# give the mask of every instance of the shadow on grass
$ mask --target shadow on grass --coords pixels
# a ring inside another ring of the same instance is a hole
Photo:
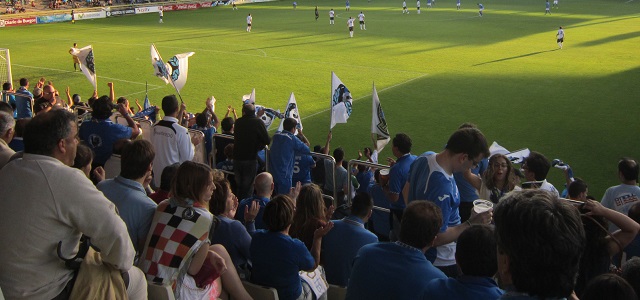
[[[579,25],[571,26],[571,28],[576,28],[589,26],[605,24],[606,23],[610,23],[627,20],[632,19],[640,18],[640,17],[636,16],[630,16],[626,17],[612,19],[609,19],[609,16],[604,18],[610,20],[606,20],[597,22],[588,22],[587,24],[583,24]]]
[[[492,63],[500,62],[517,59],[520,58],[532,56],[544,53],[551,52],[559,50],[558,48],[554,49],[542,51],[539,51],[521,55],[509,57],[491,61],[481,63],[472,65],[473,66],[479,66]]]
[[[636,31],[636,32],[621,34],[608,37],[592,41],[584,42],[577,45],[575,46],[596,46],[613,42],[625,40],[640,37],[640,31]]]

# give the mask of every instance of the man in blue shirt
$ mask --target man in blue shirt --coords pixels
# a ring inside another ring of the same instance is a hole
[[[371,196],[366,193],[358,193],[352,200],[351,212],[349,216],[337,221],[333,221],[334,227],[323,239],[321,255],[321,260],[325,269],[326,278],[329,284],[333,284],[341,286],[347,286],[348,280],[351,273],[352,265],[353,260],[360,248],[365,245],[378,242],[376,235],[364,228],[364,224],[368,221],[372,213],[373,203]]]
[[[367,245],[361,248],[354,260],[351,275],[348,284],[346,299],[393,299],[397,300],[412,299],[420,299],[425,292],[429,281],[438,278],[446,278],[446,275],[432,265],[426,258],[424,252],[432,245],[442,223],[442,215],[439,208],[431,202],[423,201],[417,201],[408,205],[403,216],[400,232],[399,241],[392,243],[376,243]]]
[[[79,134],[80,139],[84,141],[94,151],[95,155],[92,166],[103,166],[110,157],[112,153],[114,143],[120,139],[133,139],[137,137],[140,132],[137,125],[127,113],[127,109],[122,104],[118,105],[118,109],[122,116],[126,119],[128,126],[113,123],[109,118],[112,114],[113,104],[109,96],[102,96],[94,102],[92,109],[92,119],[83,122],[80,127]]]
[[[493,229],[487,225],[477,225],[465,230],[458,239],[456,250],[456,261],[463,274],[457,278],[435,279],[429,283],[424,299],[437,299],[460,300],[470,299],[483,300],[493,300],[498,298],[504,293],[492,278],[496,274],[498,266],[497,263],[496,242]]]
[[[294,164],[292,178],[292,188],[299,182],[303,185],[311,182],[311,169],[315,167],[315,161],[311,155],[305,154],[307,155],[295,155],[294,160]]]
[[[299,130],[299,135],[303,140],[301,141],[295,134],[297,122],[295,118],[286,118],[283,122],[283,131],[275,134],[272,139],[269,158],[269,170],[273,177],[275,185],[275,194],[288,194],[292,184],[292,179],[294,164],[294,155],[310,154],[309,144],[307,140],[304,136],[301,130]]]
[[[121,173],[117,177],[100,182],[97,186],[98,190],[102,191],[107,198],[116,205],[120,216],[126,224],[129,235],[137,253],[140,254],[143,250],[146,239],[157,205],[147,195],[144,186],[149,184],[151,180],[152,168],[152,163],[155,156],[153,146],[149,141],[143,140],[137,140],[124,147],[121,158]]]
[[[434,265],[438,267],[451,277],[456,277],[459,272],[455,263],[455,242],[460,234],[472,224],[488,224],[491,219],[491,210],[480,214],[471,213],[470,219],[461,224],[459,215],[460,195],[453,176],[453,172],[463,172],[478,165],[482,159],[489,156],[489,150],[484,136],[477,128],[463,128],[454,132],[449,139],[443,151],[439,153],[431,153],[418,157],[411,166],[408,179],[403,191],[406,201],[426,200],[434,203],[441,208],[444,222],[434,245],[437,249],[437,256],[434,261]],[[434,258],[433,250],[429,254],[430,259]]]
[[[369,220],[369,227],[377,236],[380,241],[389,241],[390,226],[389,219],[389,213],[378,210],[374,210]],[[374,173],[375,183],[368,188],[368,192],[373,199],[374,206],[390,209],[390,202],[385,195],[382,186],[386,185],[386,181],[388,180],[387,176],[382,176],[379,169]]]
[[[5,82],[4,84],[3,82],[2,93],[2,97],[1,101],[9,104],[12,108],[12,116],[17,119],[16,102],[15,95],[12,93],[14,93],[11,82]]]
[[[550,14],[551,14],[550,11],[550,4],[548,0],[547,0],[545,6],[545,15]]]
[[[465,178],[463,172],[455,172],[454,176],[460,195],[460,203],[459,210],[462,223],[468,220],[473,206],[473,201],[479,199],[478,192],[475,187],[470,184]],[[471,168],[471,172],[476,175],[481,175],[487,170],[488,166],[488,158],[484,158],[477,166]],[[468,123],[464,123],[458,128],[477,128],[476,124]]]
[[[245,222],[244,216],[245,212],[249,208],[251,203],[256,200],[260,206],[259,211],[255,219],[255,229],[266,229],[263,220],[263,214],[265,206],[269,202],[274,190],[274,184],[272,175],[267,172],[262,172],[255,177],[254,187],[255,193],[252,197],[244,199],[239,202],[235,218],[241,222]]]
[[[18,119],[25,118],[32,118],[32,110],[33,104],[32,102],[34,95],[28,90],[29,86],[29,81],[25,78],[20,78],[20,88],[16,92],[15,97],[16,95],[16,113]]]
[[[412,141],[410,137],[403,133],[399,133],[392,139],[392,152],[397,160],[391,158],[387,158],[391,167],[389,174],[389,180],[387,185],[383,188],[385,195],[391,202],[391,208],[390,221],[392,232],[390,236],[391,240],[395,240],[399,231],[399,226],[402,216],[403,211],[406,206],[405,199],[401,193],[404,186],[408,178],[410,166],[415,161],[417,157],[411,154]]]

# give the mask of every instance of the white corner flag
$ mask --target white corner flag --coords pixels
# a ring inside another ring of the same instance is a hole
[[[346,123],[352,112],[352,98],[349,90],[336,75],[332,71],[332,83],[331,112],[331,119],[330,130],[338,123]]]
[[[371,136],[376,149],[379,154],[390,140],[390,133],[389,135],[386,119],[380,103],[376,88],[374,83],[372,94],[372,115]]]
[[[80,49],[73,48],[70,54],[77,57],[80,62],[80,69],[91,83],[96,90],[97,86],[97,80],[95,70],[95,66],[94,59],[93,50],[91,45],[90,45]]]
[[[252,103],[250,104],[255,104],[255,88],[253,88],[252,92],[249,94],[243,95],[242,98],[243,104],[247,104]]]
[[[188,58],[196,53],[193,52],[178,54],[169,59],[167,63],[169,66],[169,78],[173,83],[175,88],[179,93],[186,83],[188,71]]]
[[[298,123],[296,127],[297,130],[302,130],[303,128],[296,100],[293,92],[292,92],[289,99],[287,106],[284,113],[284,117],[280,123],[278,130],[278,131],[282,131],[283,129],[283,125],[284,119],[288,118],[292,118],[296,119],[297,123]],[[294,133],[297,134],[297,132]]]
[[[155,75],[162,80],[167,84],[170,82],[169,77],[169,73],[167,64],[164,63],[161,57],[154,44],[152,44],[150,49],[151,57],[151,62],[154,69],[154,75]]]

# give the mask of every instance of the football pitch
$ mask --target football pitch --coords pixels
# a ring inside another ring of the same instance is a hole
[[[100,95],[107,94],[107,82],[114,81],[117,96],[143,100],[147,81],[151,103],[159,105],[162,97],[176,92],[153,75],[148,47],[154,42],[164,59],[179,53],[195,51],[189,62],[188,80],[181,93],[190,112],[202,111],[206,97],[214,95],[218,101],[216,111],[221,118],[229,104],[240,110],[241,96],[256,88],[256,103],[283,111],[291,92],[295,93],[305,132],[312,144],[324,144],[329,127],[331,86],[331,71],[335,73],[350,90],[354,99],[353,113],[347,124],[338,124],[333,131],[332,148],[343,146],[349,159],[357,157],[357,150],[370,145],[372,82],[376,85],[391,135],[404,131],[413,138],[413,154],[441,150],[451,133],[463,122],[474,122],[483,131],[489,142],[495,141],[510,150],[528,148],[545,154],[549,159],[560,158],[572,166],[575,174],[589,184],[591,194],[600,199],[608,186],[617,184],[617,160],[623,156],[640,157],[640,122],[638,107],[640,96],[640,0],[559,0],[559,6],[545,16],[545,0],[493,0],[484,2],[484,17],[479,17],[476,2],[462,0],[462,10],[456,10],[455,0],[437,0],[432,9],[422,0],[422,14],[416,14],[416,1],[406,1],[411,14],[402,14],[402,0],[351,0],[351,11],[345,11],[345,1],[330,0],[324,1],[300,0],[294,11],[291,0],[242,5],[234,12],[229,5],[190,11],[165,12],[162,25],[156,13],[123,17],[0,29],[0,47],[10,48],[15,86],[19,78],[26,77],[33,83],[43,76],[52,81],[61,93],[68,85],[86,101],[93,88],[80,72],[74,72],[68,50],[75,41],[81,47],[93,44]],[[560,191],[563,187],[562,171],[552,168],[548,178]],[[565,29],[564,49],[559,50],[555,38],[559,25]],[[347,18],[356,18],[353,38],[348,37]],[[366,31],[358,29],[357,14],[365,13]],[[253,31],[246,33],[246,16],[253,15]],[[328,11],[332,8],[336,11],[335,25],[329,25]],[[389,144],[379,158],[392,156]],[[314,9],[317,4],[321,17],[315,21]]]

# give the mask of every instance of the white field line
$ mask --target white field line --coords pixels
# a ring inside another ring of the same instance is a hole
[[[65,72],[73,74],[83,75],[84,77],[84,74],[80,72],[73,72],[59,69],[42,67],[32,66],[17,64],[11,64],[13,65],[28,68],[45,70],[54,71]],[[96,76],[99,78],[105,79],[113,81],[125,82],[126,83],[144,85],[148,83],[142,82],[138,82],[121,79],[117,78],[113,78],[104,76]],[[155,88],[161,88],[162,86],[157,85],[153,84],[149,84],[147,85],[151,86]]]

